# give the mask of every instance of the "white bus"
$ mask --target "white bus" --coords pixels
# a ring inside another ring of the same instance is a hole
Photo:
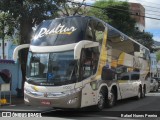
[[[149,55],[150,53],[148,49],[134,40],[102,21],[94,17],[84,16],[71,16],[50,20],[43,21],[37,28],[32,39],[30,44],[21,45],[16,48],[13,56],[15,60],[18,59],[18,51],[23,48],[29,47],[27,66],[26,79],[24,86],[24,100],[26,104],[33,105],[39,105],[52,106],[55,108],[81,108],[89,106],[95,106],[95,109],[102,110],[106,106],[111,107],[115,104],[117,100],[123,99],[131,97],[143,98],[148,91],[149,93],[149,87],[147,81],[150,77],[149,73],[150,69]]]

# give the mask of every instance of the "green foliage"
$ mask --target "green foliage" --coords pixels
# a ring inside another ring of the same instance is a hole
[[[12,34],[14,31],[14,27],[15,25],[13,20],[12,22],[12,16],[7,12],[1,12],[0,15],[0,38],[3,38],[7,35],[12,35]]]
[[[83,15],[86,11],[85,10],[86,7],[82,5],[85,1],[86,0],[82,0],[81,4],[79,4],[75,2],[67,2],[67,0],[62,0],[62,3],[61,1],[58,7],[60,11],[60,15],[65,16]]]
[[[146,47],[151,50],[152,53],[153,51],[152,45],[154,44],[153,35],[151,33],[147,32],[143,32],[135,31],[133,35],[132,36],[133,40],[134,39]]]
[[[159,50],[156,54],[157,61],[160,61],[160,52]]]
[[[3,59],[5,55],[4,48],[4,41],[10,38],[11,40],[12,36],[13,32],[14,34],[14,30],[15,24],[12,18],[12,15],[8,12],[1,11],[0,14],[0,38],[2,41],[2,57]]]
[[[152,51],[153,51],[152,46],[154,42],[153,41],[153,35],[147,32],[140,32],[135,30],[135,25],[136,21],[131,17],[130,11],[130,7],[128,3],[127,2],[123,2],[115,0],[101,0],[103,1],[99,1],[95,2],[94,6],[101,8],[103,8],[104,9],[92,8],[90,9],[88,13],[88,15],[94,16],[100,19],[101,19],[119,30],[129,36],[130,36],[137,41],[148,48]]]
[[[99,18],[108,23],[119,30],[128,35],[131,35],[133,33],[135,24],[135,20],[130,17],[129,6],[130,5],[126,2],[124,2],[113,0],[107,0],[102,1],[99,1],[94,4],[94,6],[96,6],[104,9],[91,8],[91,9],[88,14],[88,15],[95,16]]]

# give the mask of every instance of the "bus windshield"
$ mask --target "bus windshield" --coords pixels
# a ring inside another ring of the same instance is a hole
[[[55,85],[53,86],[69,84],[74,83],[76,82],[78,78],[77,65],[77,60],[74,60],[74,52],[72,51],[64,51],[66,52],[61,52],[43,53],[35,53],[29,52],[28,56],[27,69],[27,74],[28,82],[31,82],[35,84],[44,85]]]

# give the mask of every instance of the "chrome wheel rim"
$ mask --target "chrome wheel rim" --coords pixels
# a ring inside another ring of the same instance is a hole
[[[109,104],[112,105],[114,102],[114,96],[112,92],[111,95],[111,96],[109,100]]]
[[[142,97],[141,96],[140,90],[139,88],[138,94],[138,98]]]
[[[104,97],[102,93],[99,93],[98,106],[99,109],[103,109],[104,103]]]

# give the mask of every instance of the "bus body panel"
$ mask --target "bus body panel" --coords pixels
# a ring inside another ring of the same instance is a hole
[[[81,105],[81,87],[75,89],[75,84],[73,84],[62,86],[53,87],[39,86],[29,84],[26,82],[25,81],[24,99],[26,104],[33,105],[38,105],[49,106],[61,108],[79,108]]]
[[[89,82],[85,84],[83,84],[82,94],[81,103],[81,107],[85,107],[95,105],[97,104],[97,90],[93,90],[93,89],[90,82]]]

